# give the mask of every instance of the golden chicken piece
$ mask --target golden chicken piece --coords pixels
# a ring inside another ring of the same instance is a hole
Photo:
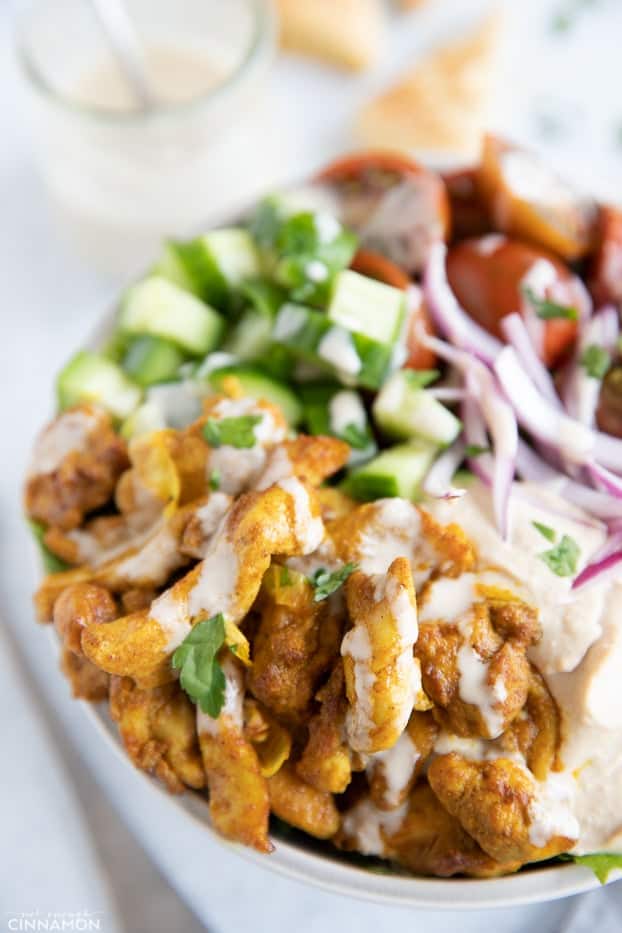
[[[95,664],[110,673],[129,676],[145,687],[167,682],[175,677],[169,662],[171,655],[198,620],[222,613],[228,621],[238,624],[247,615],[258,593],[263,576],[274,554],[310,553],[316,549],[324,534],[324,528],[309,490],[293,477],[265,491],[247,493],[237,500],[212,540],[206,558],[154,601],[149,609],[123,617],[105,626],[91,625],[82,635],[83,651]]]
[[[529,769],[539,781],[544,781],[551,770],[559,770],[559,749],[561,741],[561,727],[559,710],[544,680],[531,664],[528,692],[525,705],[521,714],[514,719],[510,727],[499,739],[500,746],[510,755],[520,753],[525,759]]]
[[[431,787],[441,803],[492,858],[502,863],[518,862],[522,864],[551,858],[572,848],[578,837],[579,826],[570,809],[570,787],[567,776],[551,774],[545,783],[538,782],[525,767],[507,758],[479,761],[467,760],[455,752],[436,758],[429,767],[428,778]]]
[[[320,709],[310,720],[308,726],[308,740],[301,757],[296,764],[296,771],[305,782],[320,791],[337,794],[343,793],[351,781],[352,767],[352,753],[345,736],[345,726],[348,704],[345,692],[345,679],[342,661],[339,657],[327,682],[318,693],[316,697],[320,704]]]
[[[495,738],[503,733],[526,703],[531,668],[526,656],[527,649],[539,639],[540,631],[536,611],[516,597],[511,591],[482,584],[473,573],[454,580],[438,579],[430,583],[421,595],[420,628],[415,654],[420,661],[424,689],[435,704],[435,716],[441,725],[463,737]],[[441,621],[436,617],[458,604],[460,611],[454,621]]]
[[[85,658],[64,647],[61,652],[60,665],[61,670],[71,685],[72,695],[75,699],[80,699],[92,702],[100,702],[106,700],[109,694],[109,675],[98,668]]]
[[[151,690],[141,690],[128,678],[112,677],[110,687],[110,714],[118,724],[122,741],[128,754],[135,766],[153,774],[163,781],[170,793],[181,793],[186,785],[199,790],[205,785],[205,776],[198,746],[193,705],[177,684],[171,684]]]
[[[258,756],[261,772],[264,777],[270,777],[278,771],[290,755],[292,746],[292,739],[289,731],[261,704],[251,697],[245,696],[244,701],[244,735],[253,745]]]
[[[29,517],[48,526],[54,526],[66,531],[78,527],[86,514],[106,503],[111,496],[118,478],[128,463],[125,442],[113,430],[110,417],[105,411],[90,405],[82,405],[62,413],[43,430],[36,443],[25,488],[25,510]]]
[[[344,661],[346,692],[350,706],[346,718],[346,730],[350,746],[355,751],[368,754],[391,748],[396,742],[406,726],[421,686],[419,665],[413,654],[413,647],[417,639],[417,622],[416,601],[409,561],[404,556],[394,559],[386,574],[370,575],[358,571],[352,574],[345,585],[348,609],[353,626],[344,637],[341,650]]]
[[[301,434],[291,440],[287,440],[271,451],[263,474],[260,479],[258,488],[265,488],[273,483],[292,475],[311,486],[318,487],[323,481],[337,472],[347,463],[350,452],[350,446],[343,441],[330,436],[309,436]]]
[[[319,488],[317,492],[323,519],[327,526],[327,530],[330,536],[331,532],[332,523],[343,519],[358,507],[358,503],[343,492],[337,487],[325,486]]]
[[[366,768],[370,797],[374,805],[381,810],[391,810],[401,806],[409,796],[412,788],[422,773],[432,751],[439,732],[438,726],[431,712],[413,711],[405,730],[392,748],[372,755],[368,761]]]
[[[248,671],[247,683],[249,690],[273,713],[287,722],[299,723],[307,718],[319,678],[329,667],[338,654],[342,631],[342,621],[330,601],[314,602],[314,589],[306,576],[277,564],[273,564],[265,577],[258,609],[262,615],[253,642],[253,667]]]
[[[65,531],[57,527],[51,527],[46,530],[43,540],[47,548],[69,565],[95,564],[106,553],[129,545],[135,534],[128,524],[125,515],[107,515],[97,517],[85,523],[82,528]]]
[[[399,828],[388,838],[388,849],[393,860],[416,874],[429,876],[448,877],[459,875],[482,878],[498,876],[517,870],[521,864],[517,861],[500,863],[491,858],[462,827],[459,821],[444,809],[427,783],[422,783],[413,790],[409,798],[407,812]]]
[[[304,782],[299,776],[291,763],[287,762],[268,780],[268,787],[271,811],[279,818],[291,825],[317,838],[328,839],[335,835],[340,825],[340,816],[331,794],[317,789]]]
[[[179,551],[183,554],[196,559],[202,559],[206,556],[210,542],[226,513],[233,503],[233,498],[225,493],[216,490],[193,504],[193,508],[184,524],[179,545]]]
[[[406,557],[410,562],[415,586],[417,590],[433,575],[458,576],[475,565],[475,552],[472,544],[460,527],[453,524],[442,526],[427,512],[404,499],[390,498],[363,504],[331,523],[330,532],[339,555],[344,562],[356,562],[365,573],[385,573],[395,556]]]
[[[116,618],[118,614],[117,606],[111,594],[105,588],[89,583],[76,583],[64,589],[60,594],[54,605],[53,620],[55,628],[65,647],[77,655],[82,655],[81,634],[89,624],[107,624]]]
[[[226,682],[224,707],[216,720],[197,709],[197,727],[199,742],[209,790],[209,809],[215,828],[225,837],[253,847],[262,852],[269,852],[273,848],[268,837],[268,824],[270,807],[266,780],[262,775],[257,753],[243,732],[243,675],[239,662],[228,656],[221,664]]]

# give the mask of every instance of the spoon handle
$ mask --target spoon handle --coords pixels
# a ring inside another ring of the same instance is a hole
[[[137,101],[142,109],[151,109],[156,103],[156,98],[147,69],[144,49],[125,4],[124,0],[90,0],[91,5],[105,34],[118,65],[132,90]]]

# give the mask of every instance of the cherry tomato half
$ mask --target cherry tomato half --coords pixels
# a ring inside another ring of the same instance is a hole
[[[411,274],[419,272],[424,264],[430,243],[448,237],[450,216],[449,200],[445,186],[440,176],[403,155],[387,152],[365,152],[344,157],[330,164],[317,175],[315,182],[329,186],[339,202],[341,220],[344,224],[357,232],[363,245],[383,254]]]
[[[420,291],[413,289],[411,297],[419,299],[418,303],[411,307],[409,332],[407,337],[409,355],[404,367],[423,370],[435,368],[437,362],[436,355],[429,349],[421,345],[417,335],[420,327],[431,336],[435,333]],[[367,249],[359,249],[355,255],[350,267],[355,271],[391,286],[404,290],[408,289],[411,285],[411,281],[404,271],[394,263],[379,254]]]
[[[480,189],[495,229],[530,241],[549,250],[570,261],[583,257],[593,249],[596,239],[597,208],[595,202],[577,193],[572,186],[561,179],[535,155],[488,134],[484,141],[481,164],[478,175]]]
[[[544,290],[545,296],[558,304],[576,308],[580,300],[576,278],[567,266],[551,253],[502,235],[490,234],[484,237],[466,240],[450,248],[447,261],[448,280],[459,302],[469,315],[493,335],[502,338],[500,320],[508,314],[521,311],[525,302],[524,289],[534,281],[534,272],[544,271],[549,283]],[[542,359],[548,367],[553,367],[568,354],[576,338],[577,322],[561,317],[543,321]],[[533,289],[538,295],[538,288],[532,284]]]
[[[604,205],[599,210],[599,225],[598,245],[590,270],[589,284],[596,306],[598,307],[611,302],[622,306],[622,208]]]

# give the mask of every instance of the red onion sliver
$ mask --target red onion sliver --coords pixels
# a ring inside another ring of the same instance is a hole
[[[446,276],[446,245],[438,241],[430,247],[424,274],[423,286],[426,305],[435,323],[441,332],[457,346],[490,363],[502,347],[501,343],[481,327],[463,310],[451,289]]]
[[[620,577],[619,564],[622,563],[622,550],[619,550],[601,559],[591,563],[577,576],[572,585],[572,590],[576,591],[596,582],[603,583],[603,578],[616,577]]]
[[[600,380],[590,376],[581,362],[584,351],[591,345],[596,345],[610,352],[614,350],[617,342],[619,330],[617,310],[609,305],[583,323],[581,329],[575,356],[569,366],[564,379],[563,398],[567,413],[572,417],[591,428],[595,426],[595,417],[601,386]]]
[[[458,498],[465,494],[466,490],[452,486],[451,481],[460,464],[464,458],[465,448],[465,442],[459,439],[452,444],[436,461],[429,470],[423,485],[424,492],[432,497],[446,499]]]
[[[586,467],[589,476],[597,489],[600,488],[616,499],[622,499],[622,478],[611,472],[597,463],[589,463]]]
[[[539,358],[533,345],[528,332],[522,319],[519,314],[515,313],[504,317],[501,324],[504,335],[509,344],[514,348],[523,366],[533,382],[548,401],[557,408],[561,408],[561,403],[556,391],[553,381],[548,371]]]
[[[467,397],[461,408],[461,417],[463,424],[463,436],[466,445],[485,449],[489,446],[489,442],[485,425],[478,406],[474,399]],[[467,458],[469,468],[485,486],[492,487],[493,463],[490,453],[482,453],[480,456]]]
[[[461,388],[448,386],[440,386],[438,387],[432,387],[427,389],[428,394],[439,401],[451,403],[456,402],[460,402],[467,398],[468,394],[466,390]]]

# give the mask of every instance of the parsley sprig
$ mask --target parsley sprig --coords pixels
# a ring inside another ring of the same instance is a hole
[[[551,571],[560,577],[570,577],[575,575],[577,571],[577,565],[580,554],[580,548],[574,539],[569,536],[564,534],[558,543],[552,548],[538,555],[547,565]]]
[[[350,445],[350,447],[360,450],[365,449],[369,443],[368,433],[365,429],[354,423],[350,423],[340,432],[339,437]]]
[[[332,572],[324,568],[319,568],[309,579],[314,591],[314,602],[319,602],[324,600],[337,591],[354,571],[358,569],[357,563],[346,563],[340,568]]]
[[[221,420],[208,418],[203,428],[203,435],[210,446],[216,448],[226,445],[240,449],[251,448],[255,446],[256,440],[254,429],[262,420],[262,415],[244,415],[237,417],[225,418]]]
[[[523,289],[524,296],[528,299],[535,311],[538,318],[544,320],[565,319],[575,321],[578,319],[578,312],[576,307],[561,305],[546,298],[539,297],[531,287],[525,286]]]
[[[200,709],[213,718],[217,718],[224,704],[226,683],[224,674],[216,656],[225,642],[225,622],[222,614],[218,614],[196,624],[173,654],[172,662],[173,668],[180,670],[180,682],[183,689],[193,702],[199,705]]]
[[[606,883],[611,872],[616,869],[622,869],[622,854],[618,853],[591,853],[593,854],[579,855],[565,854],[559,856],[560,860],[573,862],[584,865],[592,870],[602,885]]]
[[[532,521],[533,527],[545,538],[550,542],[554,542],[556,537],[556,533],[554,529],[541,523],[536,521]]]

